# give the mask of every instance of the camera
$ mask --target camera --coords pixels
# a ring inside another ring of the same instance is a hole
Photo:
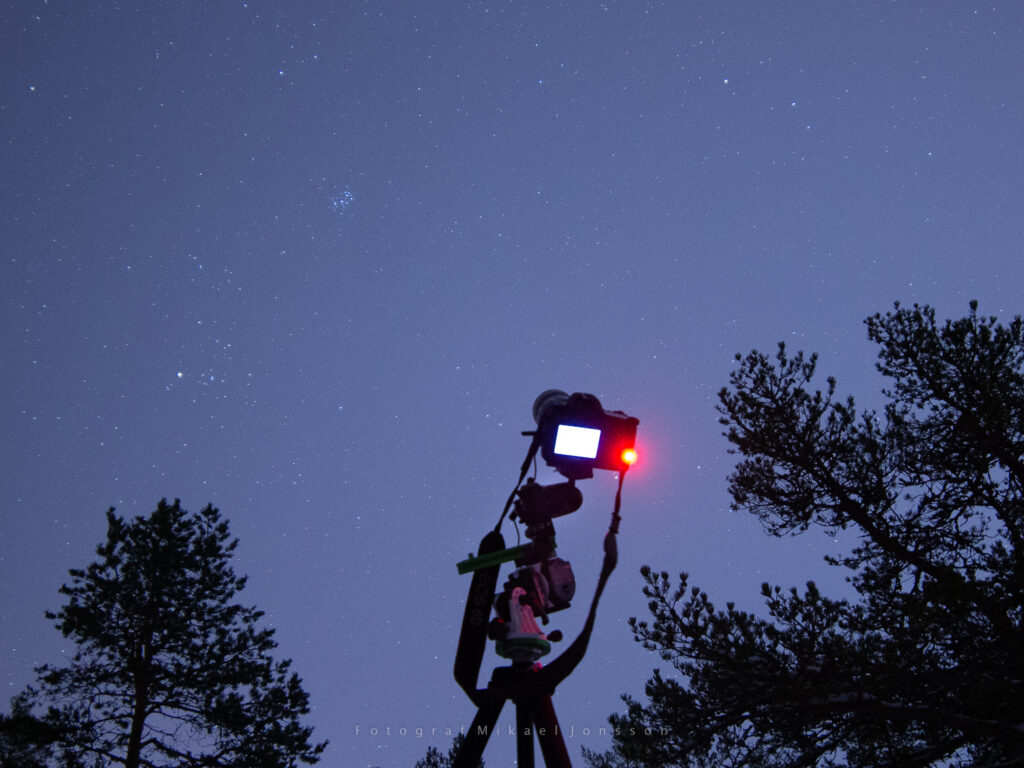
[[[533,408],[541,454],[546,463],[564,476],[572,480],[592,477],[594,469],[625,471],[636,460],[635,443],[638,420],[620,411],[606,411],[595,395],[582,393],[567,394],[560,390],[547,390],[536,399]]]

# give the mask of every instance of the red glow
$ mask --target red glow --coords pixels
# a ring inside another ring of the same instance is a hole
[[[626,465],[630,466],[635,463],[638,457],[636,450],[632,448],[622,450],[621,459]]]

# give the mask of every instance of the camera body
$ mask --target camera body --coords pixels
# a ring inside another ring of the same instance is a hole
[[[559,390],[548,390],[541,394],[534,403],[533,414],[537,422],[540,451],[544,461],[564,476],[572,480],[592,477],[594,469],[624,471],[629,468],[634,452],[638,420],[620,411],[605,411],[595,395],[580,393],[569,395]]]

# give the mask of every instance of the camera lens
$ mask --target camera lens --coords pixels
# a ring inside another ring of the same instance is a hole
[[[561,390],[551,389],[543,392],[536,399],[532,411],[535,422],[540,426],[543,422],[548,412],[553,408],[564,405],[568,402],[569,395]]]

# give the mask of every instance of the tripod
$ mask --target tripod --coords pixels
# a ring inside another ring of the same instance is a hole
[[[548,690],[549,682],[540,676],[544,668],[528,663],[515,663],[511,666],[495,668],[489,686],[475,698],[478,710],[453,767],[458,768],[473,768],[477,766],[506,699],[512,699],[516,705],[517,764],[520,768],[534,768],[533,734],[537,736],[547,768],[572,768],[551,698],[552,689]]]

